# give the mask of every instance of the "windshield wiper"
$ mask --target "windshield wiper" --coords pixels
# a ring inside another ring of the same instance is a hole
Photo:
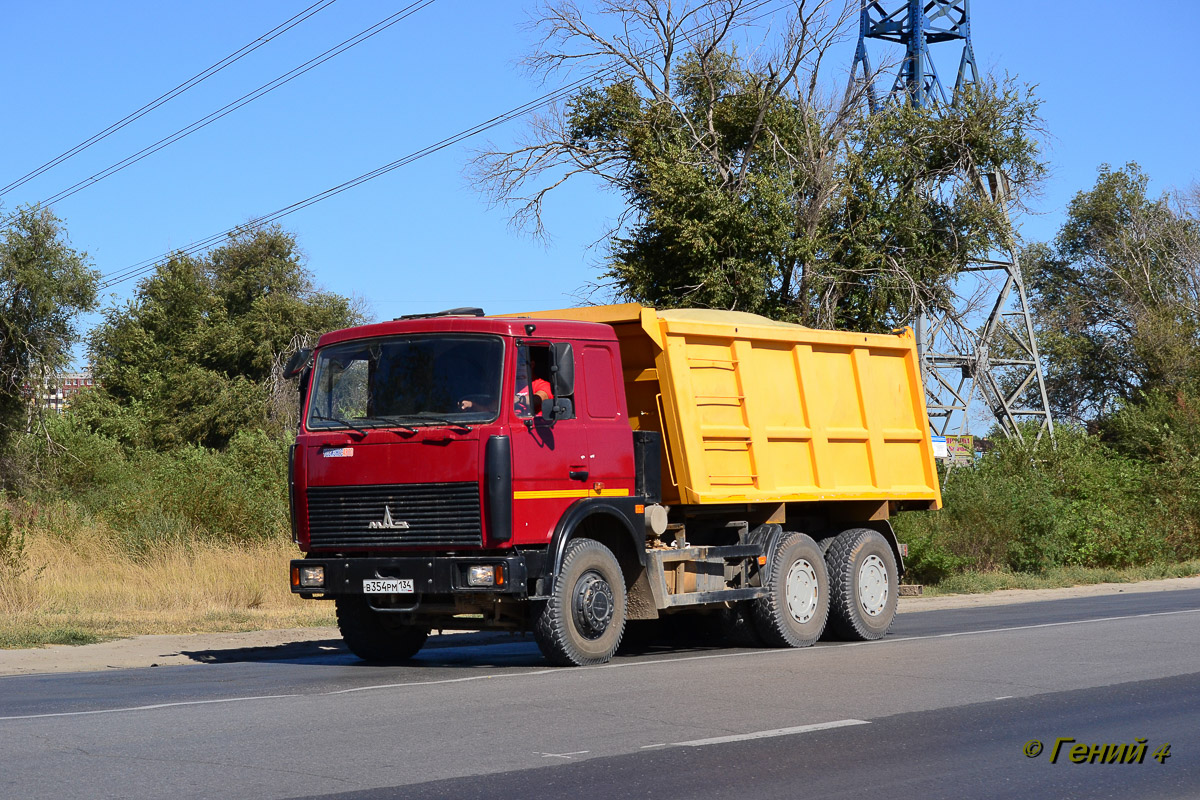
[[[397,421],[401,419],[417,422],[441,424],[457,428],[466,432],[472,431],[472,426],[441,417],[429,416],[422,414],[413,414],[397,417],[381,417],[378,419],[385,419],[407,429],[416,431],[414,429]]]
[[[445,418],[435,417],[422,417],[422,419],[427,419],[432,422],[439,423],[468,432],[472,430],[472,426],[467,424],[450,420]]]
[[[328,416],[318,413],[313,413],[312,416],[314,419],[333,422],[341,424],[365,436],[367,432],[364,428],[358,426],[343,418]]]
[[[417,428],[413,426],[404,423],[400,421],[400,418],[391,416],[387,416],[385,417],[376,417],[372,418],[385,422],[395,427],[401,428],[409,432],[413,433],[417,432]],[[372,426],[376,428],[381,426]]]

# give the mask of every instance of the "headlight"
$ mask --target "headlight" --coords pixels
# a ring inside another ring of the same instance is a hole
[[[468,586],[498,586],[503,585],[503,565],[478,565],[469,567],[468,572]]]
[[[325,582],[324,566],[309,566],[307,567],[302,567],[300,573],[300,587],[315,588],[323,587]]]

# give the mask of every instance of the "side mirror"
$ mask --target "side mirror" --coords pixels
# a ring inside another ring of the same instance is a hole
[[[556,396],[551,400],[543,402],[541,413],[541,419],[547,423],[552,427],[556,421],[561,420],[574,419],[573,402],[568,398],[560,398]]]
[[[556,399],[574,394],[574,365],[572,344],[564,342],[550,344],[550,381],[553,394]]]
[[[312,349],[300,349],[291,356],[283,369],[283,378],[288,379],[293,378],[300,374],[307,366],[312,354]]]

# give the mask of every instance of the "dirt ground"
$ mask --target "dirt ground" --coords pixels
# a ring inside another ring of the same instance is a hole
[[[234,633],[144,636],[84,646],[55,646],[25,650],[0,650],[0,676],[60,672],[81,672],[255,659],[301,657],[323,649],[333,652],[339,649],[339,634],[334,626]],[[991,606],[1047,600],[1125,593],[1138,593],[1200,588],[1200,576],[1123,584],[1100,584],[1056,589],[1006,590],[983,594],[900,598],[899,613],[904,614],[943,609]],[[457,634],[448,632],[443,637]]]

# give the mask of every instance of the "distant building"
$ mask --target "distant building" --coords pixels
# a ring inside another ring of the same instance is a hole
[[[70,405],[72,398],[77,394],[94,386],[93,374],[89,371],[64,373],[48,376],[38,388],[36,384],[27,383],[23,387],[23,394],[41,408],[60,413],[66,410]]]

